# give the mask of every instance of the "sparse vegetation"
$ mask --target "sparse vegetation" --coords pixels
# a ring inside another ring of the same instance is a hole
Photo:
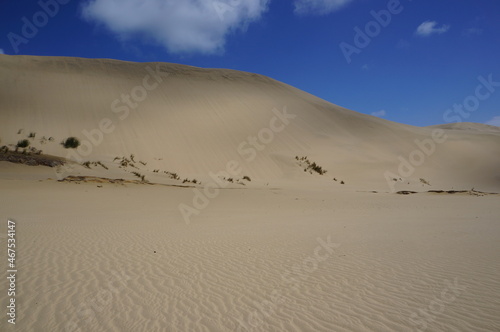
[[[42,150],[39,150],[34,147],[30,147],[28,150],[29,153],[38,154],[39,156],[42,152]]]
[[[396,194],[403,195],[417,194],[416,193],[418,192],[410,191],[400,191],[396,192]]]
[[[30,141],[26,139],[25,139],[18,141],[18,142],[16,146],[18,148],[25,148],[29,146],[30,145]]]
[[[101,162],[99,161],[97,162],[96,163],[96,164],[102,167],[107,170],[110,169]]]
[[[146,176],[139,173],[134,171],[134,172],[131,173],[133,174],[139,178],[140,178],[142,182],[146,182],[145,177]]]
[[[337,178],[333,178],[333,182],[334,181],[338,182],[338,179]],[[344,184],[346,183],[342,180],[341,179],[340,184],[344,185],[342,184]]]
[[[311,163],[308,159],[307,156],[300,157],[300,159],[297,155],[295,158],[299,163],[299,165],[304,167],[304,172],[308,172],[312,175],[313,171],[321,175],[322,175],[328,172],[320,166],[314,162]]]
[[[64,164],[64,159],[52,156],[42,155],[41,154],[42,151],[32,147],[28,149],[24,148],[22,152],[15,151],[11,151],[7,146],[2,146],[0,149],[1,152],[3,152],[0,156],[0,160],[20,164],[31,166],[35,166],[40,165],[44,166],[53,167],[59,166]],[[16,147],[16,151],[20,148]]]
[[[30,132],[30,135],[29,133],[28,138],[35,138],[36,134],[35,132]]]
[[[68,137],[64,142],[63,140],[62,144],[66,149],[71,148],[78,148],[76,147],[80,146],[80,141],[75,137]]]
[[[246,180],[250,182],[251,180],[249,176],[245,176],[244,175],[243,180]]]
[[[116,157],[115,156],[114,161],[119,160],[120,162],[120,167],[130,167],[128,166],[138,169],[132,161],[133,161],[133,155],[131,155],[131,159],[129,159],[125,157]]]
[[[175,180],[180,180],[180,178],[177,173],[173,173],[166,171],[163,172],[171,178]]]
[[[101,162],[100,161],[94,162],[87,161],[81,164],[87,168],[91,169],[91,166],[100,166],[105,169],[108,170],[109,168]]]
[[[190,183],[199,184],[197,183],[201,184],[202,183],[197,180],[196,179],[190,180],[187,178],[185,178],[182,183]]]
[[[430,185],[428,186],[432,185],[426,180],[422,178],[420,178],[420,182],[426,185]]]

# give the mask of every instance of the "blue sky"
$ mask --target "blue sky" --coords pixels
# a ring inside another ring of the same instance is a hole
[[[367,114],[374,114],[390,120],[420,126],[461,121],[488,123],[500,126],[500,2],[496,0],[260,0],[44,0],[38,1],[10,0],[0,2],[1,27],[0,52],[12,54],[109,58],[139,62],[162,61],[211,68],[228,68],[263,74],[299,88],[338,105]]]

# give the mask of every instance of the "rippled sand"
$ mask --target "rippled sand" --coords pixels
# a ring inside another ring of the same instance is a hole
[[[500,329],[500,280],[499,196],[444,195],[426,194],[404,196],[393,194],[327,191],[323,188],[312,190],[294,188],[225,190],[188,226],[177,211],[177,204],[192,199],[192,189],[172,188],[140,185],[82,184],[41,181],[0,180],[0,195],[5,205],[0,214],[2,220],[14,216],[17,222],[19,287],[17,331],[419,331],[427,327],[427,331],[496,331]],[[1,330],[9,328],[3,318]],[[2,291],[1,298],[4,304],[6,294]]]

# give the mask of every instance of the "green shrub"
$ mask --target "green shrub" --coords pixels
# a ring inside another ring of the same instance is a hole
[[[71,148],[77,148],[79,145],[80,147],[80,141],[75,137],[68,137],[62,144],[66,149]]]
[[[19,148],[25,148],[29,146],[30,144],[29,140],[25,139],[18,141],[17,146]]]

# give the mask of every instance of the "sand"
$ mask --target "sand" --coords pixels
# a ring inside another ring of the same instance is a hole
[[[91,143],[91,153],[59,167],[31,166],[0,161],[0,174],[2,270],[7,272],[7,219],[16,220],[17,277],[16,282],[16,325],[6,322],[8,282],[2,280],[0,298],[4,312],[0,330],[27,331],[500,331],[500,241],[500,176],[500,132],[495,127],[470,124],[424,128],[403,125],[344,109],[274,80],[258,75],[227,70],[212,70],[169,64],[137,64],[118,61],[0,55],[0,72],[5,79],[0,82],[0,144],[13,149],[18,140],[29,139],[33,147],[50,156],[67,157],[70,151],[58,143],[71,135]],[[122,121],[111,107],[123,93],[140,92],[148,74],[147,84],[159,83]],[[401,158],[418,157],[420,150],[425,159],[408,174],[400,174]],[[100,128],[108,130],[97,145],[81,132]],[[311,169],[302,157],[328,171],[323,176]],[[102,120],[109,119],[116,129],[110,131]],[[152,74],[146,67],[161,69]],[[416,192],[405,196],[397,191]],[[386,180],[389,173],[399,178]],[[254,136],[260,145],[251,145]]]

